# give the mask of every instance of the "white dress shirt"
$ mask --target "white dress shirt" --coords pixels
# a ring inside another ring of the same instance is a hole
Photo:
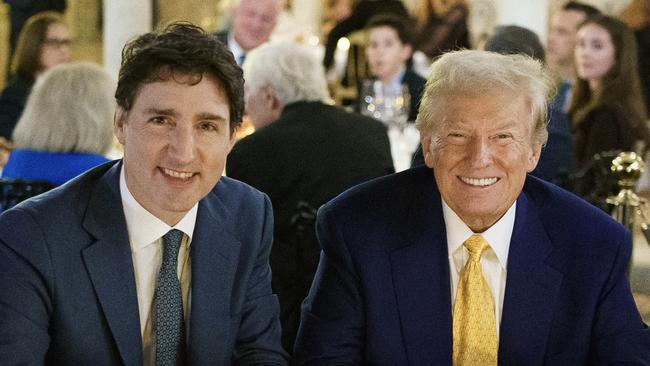
[[[490,288],[495,307],[495,314],[497,337],[499,336],[499,328],[501,319],[506,283],[508,253],[515,220],[516,200],[501,219],[483,233],[478,233],[489,243],[490,247],[484,251],[481,257],[481,264],[483,275]],[[469,253],[462,243],[474,233],[443,200],[443,214],[447,233],[448,255],[450,270],[452,309],[454,302],[460,274],[469,258]]]
[[[182,231],[184,235],[178,255],[178,268],[177,272],[181,281],[185,319],[189,319],[190,297],[190,279],[191,275],[189,255],[189,249],[197,215],[198,203],[172,228],[149,212],[137,202],[128,189],[125,178],[123,165],[120,174],[120,192],[132,255],[133,267],[135,276],[141,331],[143,346],[144,365],[151,364],[155,360],[151,318],[153,301],[158,273],[162,262],[162,237],[170,230],[175,228]],[[186,321],[186,327],[190,323]]]
[[[237,43],[233,36],[232,32],[228,32],[227,46],[233,54],[235,60],[237,64],[241,67],[242,65],[242,56],[246,53],[244,49]]]

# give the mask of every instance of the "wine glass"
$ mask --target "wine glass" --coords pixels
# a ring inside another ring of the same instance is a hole
[[[410,94],[407,85],[401,85],[398,92],[393,94],[389,97],[384,99],[384,112],[387,123],[397,128],[402,133],[407,124],[410,110]]]
[[[405,127],[408,121],[410,102],[410,95],[406,85],[401,85],[397,88],[386,88],[379,80],[364,80],[361,87],[361,101],[360,105],[361,113],[374,118],[382,122],[389,127],[394,126],[401,130]]]

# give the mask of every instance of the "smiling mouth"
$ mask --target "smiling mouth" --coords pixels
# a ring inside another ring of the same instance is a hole
[[[193,177],[195,173],[187,172],[181,172],[166,168],[161,168],[164,174],[174,178],[186,180],[189,179]]]
[[[500,179],[496,177],[484,178],[475,178],[459,176],[459,179],[466,184],[473,186],[480,187],[487,187],[492,185],[496,183],[496,182]]]

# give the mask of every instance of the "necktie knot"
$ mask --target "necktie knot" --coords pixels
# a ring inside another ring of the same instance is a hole
[[[478,262],[483,252],[489,247],[489,243],[480,235],[475,234],[469,237],[463,244],[466,247],[470,254],[470,260]]]
[[[171,262],[173,263],[177,262],[177,259],[183,235],[183,232],[177,229],[172,229],[166,233],[163,237],[163,263],[167,263]]]

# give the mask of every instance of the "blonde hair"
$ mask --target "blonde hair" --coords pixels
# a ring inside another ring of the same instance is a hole
[[[36,83],[28,99],[23,113],[17,124],[13,134],[13,140],[16,148],[21,148],[55,152],[79,152],[101,154],[106,153],[112,145],[112,123],[115,107],[114,97],[115,83],[106,71],[97,64],[83,62],[56,66],[44,74]]]
[[[443,55],[432,65],[421,101],[416,126],[422,133],[435,133],[444,116],[445,102],[448,98],[465,95],[469,96],[492,95],[506,91],[515,94],[524,96],[530,105],[532,134],[533,138],[542,145],[546,143],[548,136],[546,128],[547,122],[547,104],[553,82],[540,61],[524,55],[504,55],[486,51],[472,50],[462,50],[447,53]]]

